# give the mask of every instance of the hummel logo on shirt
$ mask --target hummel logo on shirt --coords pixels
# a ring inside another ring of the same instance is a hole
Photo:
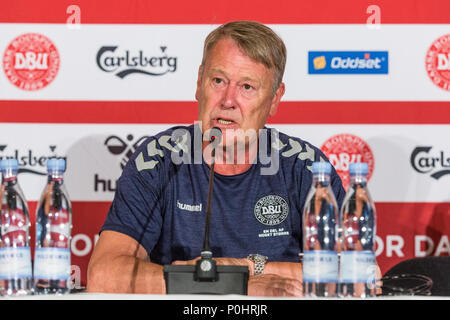
[[[202,204],[196,205],[191,205],[182,203],[177,200],[177,207],[180,209],[193,212],[198,212],[202,211]]]

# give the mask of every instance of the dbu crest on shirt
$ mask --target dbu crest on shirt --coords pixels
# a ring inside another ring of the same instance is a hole
[[[258,200],[255,206],[254,211],[255,216],[257,220],[261,223],[265,225],[271,226],[279,224],[285,220],[289,213],[289,209],[287,201],[281,197],[276,195],[268,195]]]

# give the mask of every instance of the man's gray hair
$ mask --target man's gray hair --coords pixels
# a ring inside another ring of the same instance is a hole
[[[282,80],[285,68],[287,52],[285,45],[281,38],[270,28],[260,23],[252,21],[234,21],[221,25],[210,33],[205,40],[203,53],[202,66],[204,66],[209,53],[216,43],[220,40],[227,37],[231,38],[244,53],[252,59],[263,64],[270,69],[274,68],[274,76],[272,88],[272,92],[274,95]]]

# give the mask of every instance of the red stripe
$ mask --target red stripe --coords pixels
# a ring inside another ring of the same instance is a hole
[[[193,123],[197,118],[197,103],[193,101],[45,101],[8,101],[2,100],[0,104],[0,122],[35,123],[178,123]],[[341,101],[333,102],[290,101],[280,103],[277,115],[269,119],[268,123],[291,124],[334,124],[348,123],[353,124],[450,124],[450,102],[397,102],[385,101],[381,102],[367,101]]]
[[[383,242],[384,249],[381,255],[376,258],[383,274],[394,265],[404,260],[415,257],[416,248],[415,235],[426,236],[431,238],[434,244],[434,249],[430,254],[435,255],[439,244],[450,231],[450,202],[434,202],[436,203],[420,202],[397,203],[389,202],[375,202],[377,213],[377,234]],[[397,241],[399,235],[404,241],[403,246]],[[448,247],[444,246],[441,250],[448,253]],[[399,247],[398,250],[392,250],[392,247]],[[398,256],[399,251],[405,256]],[[426,248],[418,248],[422,251]]]
[[[434,249],[431,255],[435,254],[439,243],[442,237],[449,234],[450,226],[450,202],[404,202],[376,202],[377,218],[377,235],[382,241],[383,249],[377,260],[383,274],[393,266],[401,261],[415,257],[415,235],[426,235],[431,238],[434,244]],[[88,236],[92,242],[102,226],[111,202],[107,201],[72,201],[73,221],[74,228],[71,235],[83,234]],[[79,257],[72,255],[72,264],[78,265],[82,271],[82,281],[85,285],[87,267],[91,252],[87,256]],[[30,231],[33,239],[35,231],[35,210],[37,202],[28,202],[30,210],[30,218],[32,226]],[[395,240],[397,236],[403,237],[404,243],[400,250],[405,255],[402,257],[398,256],[396,251],[392,251],[392,245],[398,245]],[[77,241],[77,247],[82,246],[83,241]]]
[[[365,24],[371,13],[367,13],[367,8],[371,5],[377,5],[380,9],[381,23],[450,23],[450,0],[405,0],[401,1],[385,0],[353,0],[339,1],[333,0],[311,1],[287,0],[283,1],[243,0],[214,1],[206,0],[176,1],[130,0],[76,0],[41,0],[37,1],[27,0],[4,1],[0,13],[0,22],[31,23],[65,23],[71,14],[67,14],[67,9],[70,5],[77,4],[81,10],[81,23],[89,23],[158,24],[219,24],[232,20],[249,19],[271,24],[338,23]]]

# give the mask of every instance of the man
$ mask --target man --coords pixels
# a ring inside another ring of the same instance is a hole
[[[203,241],[211,152],[209,141],[200,140],[200,148],[195,137],[198,132],[205,134],[215,127],[220,127],[223,135],[216,154],[214,192],[212,199],[210,241],[213,255],[218,264],[248,266],[251,274],[248,286],[248,295],[286,296],[302,295],[300,254],[302,249],[301,213],[312,179],[311,166],[313,161],[327,161],[322,152],[308,143],[264,127],[268,117],[274,115],[285,90],[282,80],[286,59],[286,49],[283,42],[270,28],[256,22],[238,21],[222,25],[206,37],[202,61],[198,74],[196,97],[198,104],[198,123],[192,126],[171,128],[143,142],[126,166],[118,183],[116,194],[89,264],[87,290],[93,292],[165,293],[163,264],[193,264],[200,254]],[[345,193],[339,177],[332,169],[332,186],[340,206]],[[257,254],[259,258],[267,257],[267,263],[260,259],[249,259],[249,254]]]

